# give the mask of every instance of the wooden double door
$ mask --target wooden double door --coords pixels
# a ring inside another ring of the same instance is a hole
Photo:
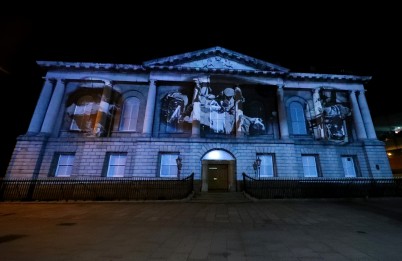
[[[220,192],[228,191],[229,182],[228,175],[228,165],[226,164],[208,164],[208,191],[222,191]]]

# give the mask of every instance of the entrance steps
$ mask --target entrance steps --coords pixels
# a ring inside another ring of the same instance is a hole
[[[247,198],[243,192],[195,192],[191,200],[188,202],[203,203],[242,203],[253,202],[248,198]]]

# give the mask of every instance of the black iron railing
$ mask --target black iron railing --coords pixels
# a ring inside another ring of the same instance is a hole
[[[368,197],[402,197],[402,178],[300,178],[296,179],[286,178],[267,178],[255,179],[243,173],[243,185],[244,191],[252,197],[259,199],[292,198],[345,198]]]
[[[0,179],[0,201],[40,201],[85,200],[93,201],[106,200],[164,200],[183,199],[189,196],[193,190],[193,183],[194,175],[193,173],[187,177],[179,180],[175,179],[160,179],[132,178],[128,179],[120,178],[82,179],[60,178],[32,179]]]

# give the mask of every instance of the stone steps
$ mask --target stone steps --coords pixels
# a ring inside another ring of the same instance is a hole
[[[251,202],[251,200],[245,196],[243,192],[198,192],[194,194],[194,195],[190,201],[190,202],[201,203],[242,203]]]

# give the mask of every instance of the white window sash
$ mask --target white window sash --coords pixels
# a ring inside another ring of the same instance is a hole
[[[109,160],[107,175],[107,177],[124,177],[124,174],[126,162],[126,157],[128,157],[124,154],[111,154]]]

